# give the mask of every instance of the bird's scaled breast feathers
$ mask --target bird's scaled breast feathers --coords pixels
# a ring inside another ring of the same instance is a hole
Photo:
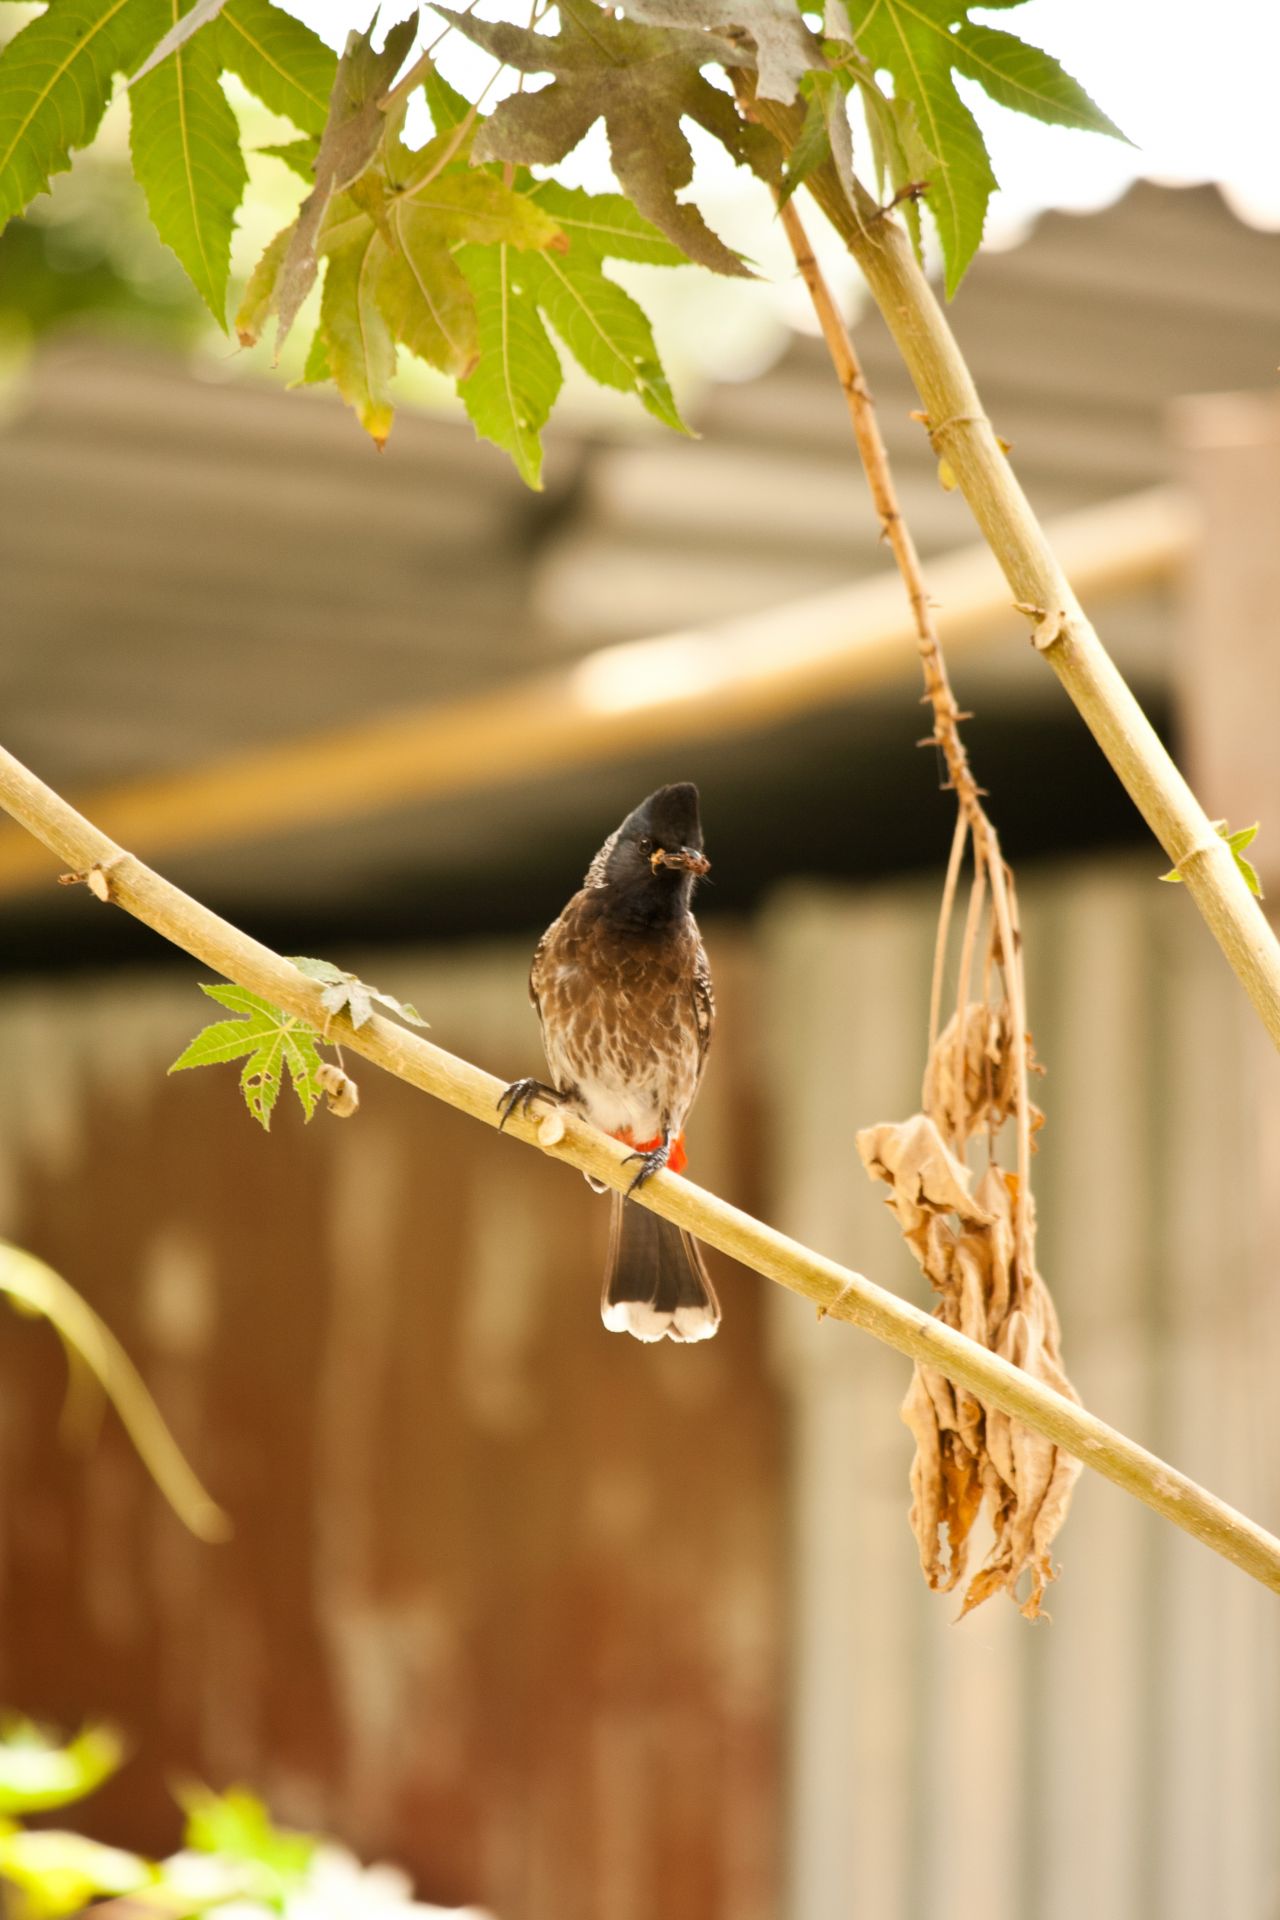
[[[613,926],[579,893],[543,937],[536,954],[530,984],[539,1011],[549,1063],[561,1086],[571,1083],[581,1091],[627,1090],[628,1124],[642,1122],[651,1110],[660,1113],[659,1125],[681,1125],[696,1090],[711,1023],[709,983],[702,942],[691,914],[662,931],[642,934]],[[599,1097],[584,1102],[597,1109]]]

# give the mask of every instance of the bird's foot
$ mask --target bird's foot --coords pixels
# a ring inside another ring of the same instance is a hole
[[[513,1114],[518,1111],[527,1117],[535,1101],[542,1100],[556,1106],[563,1105],[567,1098],[560,1090],[535,1078],[529,1077],[519,1079],[507,1086],[499,1096],[496,1104],[502,1115],[499,1124],[499,1130],[503,1129]]]
[[[625,1164],[638,1161],[640,1165],[627,1190],[628,1195],[634,1193],[656,1173],[667,1167],[672,1151],[672,1141],[670,1136],[664,1136],[655,1144],[628,1156]]]

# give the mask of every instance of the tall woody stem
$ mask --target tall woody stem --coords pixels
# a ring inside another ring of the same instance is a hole
[[[854,344],[819,265],[793,200],[781,203],[781,219],[799,271],[807,289],[848,408],[855,439],[882,529],[895,557],[911,605],[925,686],[925,699],[933,711],[934,731],[929,740],[941,749],[964,823],[972,836],[976,869],[989,883],[1013,1025],[1018,1157],[1017,1235],[1020,1260],[1030,1267],[1028,1200],[1030,1189],[1030,1106],[1027,1069],[1025,988],[1010,876],[993,823],[985,811],[960,732],[961,713],[951,687],[917,550],[899,504],[887,450]],[[944,950],[956,878],[949,868],[939,931],[939,950]],[[963,1087],[964,1065],[963,1030],[965,1007],[959,1006],[959,1076]]]
[[[855,180],[852,197],[829,160],[806,175],[805,187],[836,229],[861,270],[916,387],[934,446],[945,458],[1010,588],[1012,601],[1032,622],[1032,641],[1054,670],[1139,810],[1174,865],[1276,1045],[1280,1048],[1280,942],[1246,885],[1231,853],[1189,787],[1084,613],[1018,481],[939,303],[914,257],[907,233]],[[773,134],[789,157],[803,126],[803,109],[754,96],[752,75],[734,76],[744,110]]]

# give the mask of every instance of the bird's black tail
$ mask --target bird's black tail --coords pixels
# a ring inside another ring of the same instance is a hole
[[[695,1238],[669,1221],[615,1192],[612,1197],[612,1218],[608,1261],[602,1297],[602,1319],[611,1331],[626,1331],[642,1341],[653,1342],[666,1337],[686,1343],[714,1336],[720,1321],[720,1307]]]

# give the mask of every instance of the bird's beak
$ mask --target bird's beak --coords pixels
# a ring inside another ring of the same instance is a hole
[[[710,871],[710,861],[699,851],[685,847],[674,853],[659,847],[650,857],[651,868],[656,872],[659,865],[701,876]]]

